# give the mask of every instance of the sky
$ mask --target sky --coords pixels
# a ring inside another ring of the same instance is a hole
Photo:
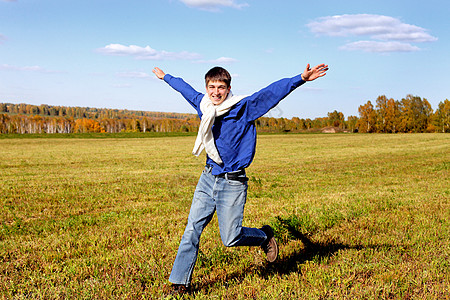
[[[283,0],[90,0],[0,0],[0,102],[55,105],[186,113],[195,113],[194,109],[175,91],[153,75],[152,68],[157,67],[174,76],[182,78],[198,91],[205,92],[204,74],[213,66],[222,66],[232,74],[232,90],[234,94],[251,94],[279,79],[301,74],[308,63],[312,66],[322,63],[328,64],[330,69],[325,77],[306,83],[293,92],[265,116],[311,118],[326,117],[328,113],[337,110],[346,116],[358,116],[358,107],[370,100],[374,105],[381,94],[398,101],[410,94],[427,99],[435,110],[441,101],[450,98],[450,3],[446,0],[380,0],[352,1],[321,0],[313,1]]]

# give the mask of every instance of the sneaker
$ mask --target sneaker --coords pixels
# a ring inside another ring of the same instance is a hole
[[[277,259],[278,253],[278,248],[277,243],[274,237],[274,233],[272,228],[268,225],[264,225],[261,229],[266,234],[267,238],[261,245],[261,247],[266,254],[266,257],[268,261],[272,263],[273,262]]]
[[[172,284],[170,292],[165,295],[167,297],[176,297],[176,299],[184,299],[183,296],[190,293],[190,287],[182,284]]]

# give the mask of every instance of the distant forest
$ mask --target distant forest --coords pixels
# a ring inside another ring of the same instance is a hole
[[[43,105],[0,103],[0,134],[16,133],[20,134],[35,133],[69,133],[102,132],[112,133],[125,132],[197,132],[200,120],[196,114],[180,113],[154,112],[84,107],[72,107]],[[335,111],[328,113],[326,117],[311,119],[294,117],[290,119],[285,118],[261,117],[255,121],[256,127],[259,132],[298,132],[317,131],[330,129],[334,132],[390,133],[407,132],[450,132],[450,103],[448,99],[439,103],[435,112],[428,101],[416,96],[408,95],[401,100],[389,99],[385,96],[379,96],[375,102],[375,107],[370,100],[358,108],[359,116],[349,116],[345,118],[342,112]]]

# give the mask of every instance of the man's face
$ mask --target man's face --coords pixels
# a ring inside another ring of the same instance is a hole
[[[231,87],[227,87],[226,83],[221,81],[209,81],[206,87],[206,91],[209,97],[214,105],[218,105],[222,103],[227,97],[229,92],[230,92]]]

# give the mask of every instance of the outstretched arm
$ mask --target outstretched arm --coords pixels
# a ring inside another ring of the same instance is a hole
[[[199,104],[204,94],[198,92],[183,80],[181,78],[177,78],[165,73],[156,66],[152,71],[159,79],[163,80],[167,83],[174,89],[182,94],[185,99],[200,113]]]
[[[328,70],[328,65],[320,64],[312,68],[311,69],[308,63],[304,72],[292,78],[286,78],[275,82],[263,89],[247,97],[247,120],[255,120],[262,116],[279,103],[284,98],[294,90],[305,82],[314,80],[325,75]]]
[[[312,68],[310,68],[310,64],[307,64],[306,68],[302,74],[301,76],[304,81],[311,81],[316,79],[325,75],[329,68],[328,69],[328,65],[322,64],[320,64]]]
[[[157,67],[155,67],[152,71],[159,79],[163,80],[165,75],[165,74],[162,70]]]

